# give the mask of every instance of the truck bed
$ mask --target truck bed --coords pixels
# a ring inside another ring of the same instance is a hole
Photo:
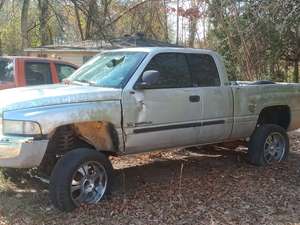
[[[300,84],[290,83],[273,83],[263,84],[245,81],[238,81],[231,85],[233,95],[234,103],[234,124],[232,134],[232,138],[236,138],[241,137],[250,136],[249,131],[253,131],[257,122],[259,115],[262,111],[264,109],[275,106],[278,107],[287,107],[289,110],[290,116],[287,129],[289,130],[293,130],[300,126]],[[281,118],[282,121],[289,119],[287,118]]]

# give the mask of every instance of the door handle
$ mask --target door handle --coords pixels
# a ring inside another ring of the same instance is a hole
[[[191,95],[193,96],[189,96],[189,101],[192,102],[199,102],[200,100],[200,96],[196,95]]]

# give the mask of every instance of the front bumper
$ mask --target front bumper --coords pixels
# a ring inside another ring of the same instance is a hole
[[[0,136],[0,167],[21,168],[31,168],[39,165],[43,158],[47,148],[48,144],[48,140],[35,140],[32,138],[27,137],[7,136]]]

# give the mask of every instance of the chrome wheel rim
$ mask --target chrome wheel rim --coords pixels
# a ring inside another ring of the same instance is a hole
[[[271,133],[267,138],[264,145],[264,158],[267,163],[270,164],[275,161],[280,161],[283,159],[286,149],[286,144],[285,139],[282,134],[281,134],[277,132],[273,132],[275,133]]]
[[[107,174],[105,169],[100,163],[96,162],[86,162],[77,169],[73,175],[72,180],[70,187],[71,198],[76,205],[85,204],[93,204],[99,202],[102,198],[106,190],[107,186]]]

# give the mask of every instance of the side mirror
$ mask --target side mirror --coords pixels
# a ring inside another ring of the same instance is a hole
[[[142,81],[136,85],[136,88],[139,89],[145,89],[154,84],[157,82],[160,75],[160,72],[155,70],[147,70],[149,71],[145,71],[142,76]]]

